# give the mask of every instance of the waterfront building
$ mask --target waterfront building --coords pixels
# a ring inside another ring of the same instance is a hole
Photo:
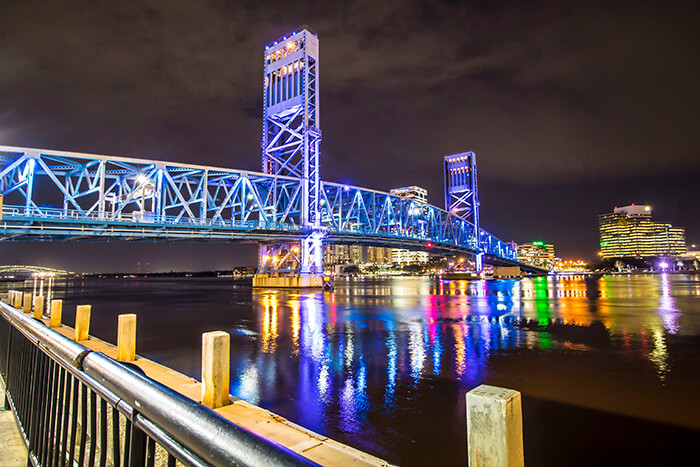
[[[517,259],[521,262],[546,269],[553,269],[555,260],[554,247],[552,244],[547,244],[541,241],[532,241],[534,242],[517,245]]]
[[[589,268],[585,260],[564,260],[556,257],[554,264],[554,270],[557,272],[576,273],[580,273],[589,271]]]
[[[689,258],[693,258],[696,260],[700,260],[700,249],[698,249],[697,245],[693,244],[688,249],[686,255]]]
[[[403,198],[412,199],[416,200],[422,203],[427,203],[427,190],[423,188],[416,186],[406,186],[408,187],[403,187],[391,189],[390,192],[391,195]]]
[[[644,205],[632,205],[621,207],[616,207],[612,213],[598,215],[601,255],[604,258],[645,257],[678,257],[686,254],[685,233],[684,228],[674,227],[670,224],[654,222],[652,218],[652,210],[650,206]]]
[[[393,249],[391,253],[391,259],[392,263],[400,265],[413,264],[423,264],[428,263],[429,257],[427,252],[419,251],[415,251],[403,249]]]
[[[324,266],[331,266],[341,264],[373,264],[379,266],[391,264],[391,248],[371,246],[327,244],[323,246],[323,262]]]
[[[391,252],[391,262],[398,265],[411,264],[423,264],[428,262],[428,252],[415,251],[404,249],[393,249]],[[415,200],[423,203],[427,203],[427,198],[428,194],[426,189],[416,186],[409,186],[405,187],[395,188],[390,190],[390,194],[398,197]]]

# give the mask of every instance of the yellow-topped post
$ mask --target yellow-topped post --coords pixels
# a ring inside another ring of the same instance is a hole
[[[202,404],[212,409],[230,404],[229,403],[230,352],[230,335],[223,331],[215,331],[202,334]]]
[[[40,319],[43,317],[45,296],[36,296],[34,299],[34,317],[38,319]]]
[[[50,316],[50,320],[49,327],[53,328],[61,326],[62,314],[62,299],[56,299],[51,301]]]
[[[78,305],[76,310],[75,329],[75,336],[74,340],[79,341],[88,340],[89,334],[90,321],[91,311],[91,305]]]
[[[117,356],[117,361],[130,362],[135,360],[136,330],[136,314],[123,314],[118,316]]]

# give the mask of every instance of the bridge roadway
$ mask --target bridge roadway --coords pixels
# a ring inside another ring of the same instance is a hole
[[[240,241],[273,243],[298,242],[312,232],[302,224],[302,179],[233,169],[150,160],[28,148],[0,146],[0,191],[3,196],[2,219],[0,223],[0,241],[152,240],[159,241]],[[325,242],[348,243],[423,250],[444,254],[472,254],[483,252],[485,261],[497,265],[520,265],[513,250],[484,230],[480,230],[478,246],[473,225],[461,218],[435,206],[369,189],[321,181],[320,223]]]

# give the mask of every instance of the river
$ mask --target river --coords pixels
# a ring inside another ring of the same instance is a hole
[[[200,378],[201,333],[219,329],[231,333],[231,393],[283,416],[303,426],[401,465],[466,465],[465,393],[483,383],[516,389],[522,392],[526,465],[682,465],[700,441],[700,275],[644,275],[544,277],[518,280],[448,281],[425,277],[339,279],[333,292],[253,291],[249,281],[226,278],[137,278],[58,281],[51,292],[54,298],[64,298],[64,324],[73,325],[75,304],[92,304],[91,334],[111,342],[115,341],[118,313],[138,314],[137,352],[191,376]]]

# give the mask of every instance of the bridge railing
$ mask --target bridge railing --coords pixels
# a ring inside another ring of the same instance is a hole
[[[224,465],[315,465],[311,461],[276,443],[254,434],[224,419],[212,411],[98,352],[93,351],[63,336],[6,304],[0,302],[0,372],[6,387],[6,405],[14,411],[26,443],[33,465],[124,465],[134,466],[176,465],[176,461],[191,466]]]
[[[199,227],[206,227],[249,230],[253,229],[264,230],[283,230],[288,231],[301,230],[300,226],[294,224],[257,220],[244,221],[236,219],[228,220],[217,218],[199,218],[193,219],[188,217],[170,216],[139,212],[121,213],[114,215],[96,212],[87,214],[77,210],[48,207],[32,207],[4,205],[2,209],[3,218],[30,219],[34,221],[41,221],[50,220],[103,223],[109,222],[122,223],[154,224],[166,226]]]

